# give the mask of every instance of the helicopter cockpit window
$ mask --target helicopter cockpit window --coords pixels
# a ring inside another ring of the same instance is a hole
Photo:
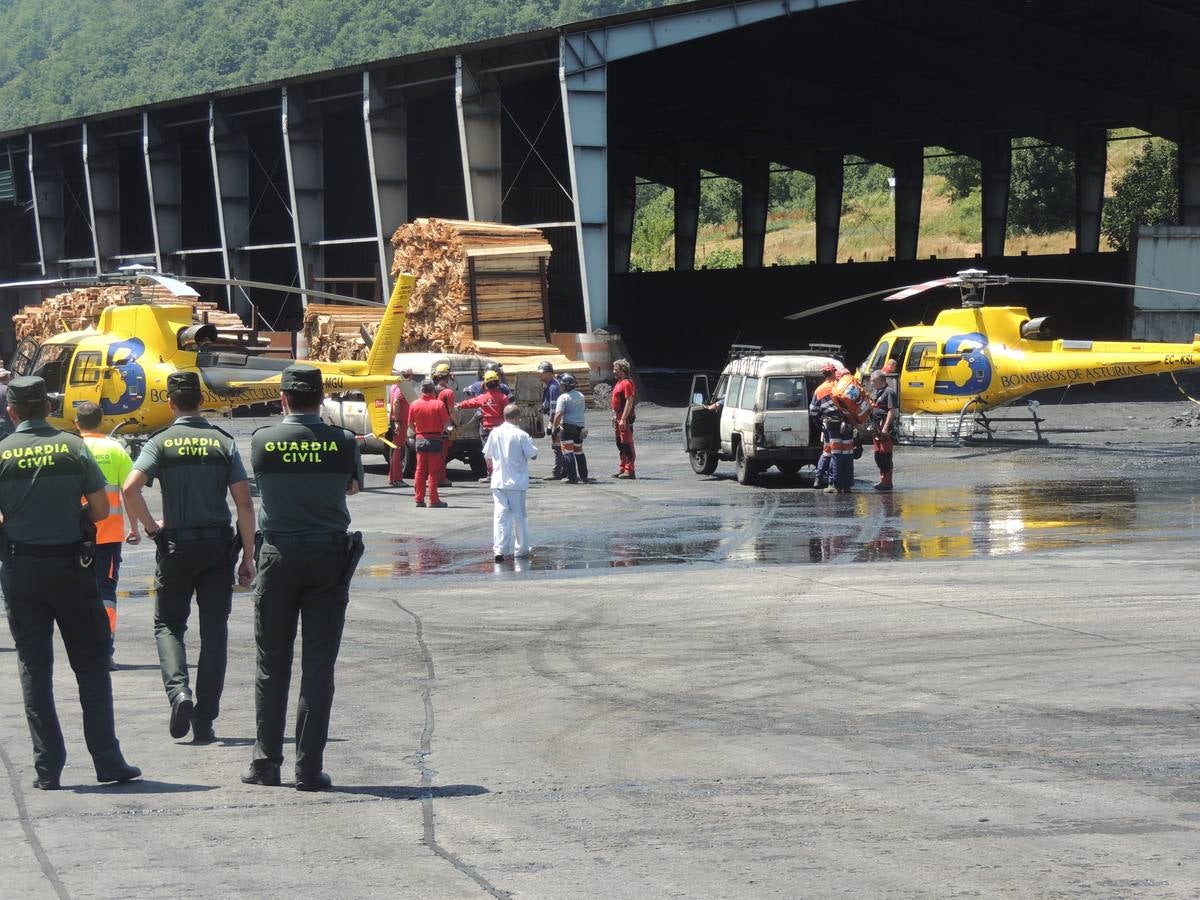
[[[76,355],[71,371],[70,382],[72,386],[96,384],[100,380],[101,368],[101,353],[97,351],[82,351]]]
[[[916,342],[911,345],[905,370],[910,371],[933,369],[937,353],[937,343]]]
[[[40,348],[31,368],[29,374],[43,378],[49,393],[62,393],[66,384],[67,368],[75,348],[75,344],[46,344]]]
[[[887,359],[889,345],[889,341],[882,341],[877,348],[871,358],[870,364],[866,367],[869,372],[873,372],[882,369]]]

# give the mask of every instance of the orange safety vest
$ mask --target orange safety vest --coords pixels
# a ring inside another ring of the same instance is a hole
[[[124,521],[125,514],[122,487],[132,468],[132,462],[127,452],[120,443],[101,434],[85,432],[81,435],[91,454],[104,476],[106,493],[109,504],[109,515],[97,525],[97,543],[120,543],[125,538]]]

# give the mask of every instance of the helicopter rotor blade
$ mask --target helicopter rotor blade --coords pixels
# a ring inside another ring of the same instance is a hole
[[[904,288],[892,287],[846,298],[788,315],[784,319],[791,320],[799,320],[850,304],[900,290]]]
[[[903,288],[890,295],[883,298],[884,302],[890,302],[903,300],[932,289],[961,284],[964,280],[961,276],[955,275],[929,281]]]
[[[1131,288],[1200,298],[1200,292],[1136,284],[1074,279],[1021,277],[1010,277],[1009,282],[1018,283],[1071,284],[1085,286],[1124,288]]]
[[[291,285],[287,285],[238,279],[228,279],[212,277],[190,276],[183,276],[190,282],[200,284],[223,285],[238,287],[248,287],[297,294],[324,299],[329,299],[356,305],[380,308],[386,307],[386,303],[312,289],[306,289]]]
[[[74,284],[93,284],[100,280],[103,276],[76,276],[60,278],[52,278],[22,281],[0,283],[0,289],[13,289],[43,287],[59,285],[64,286]]]
[[[196,298],[200,296],[195,290],[185,283],[174,278],[155,273],[144,273],[143,277],[150,279],[165,288],[177,297]]]

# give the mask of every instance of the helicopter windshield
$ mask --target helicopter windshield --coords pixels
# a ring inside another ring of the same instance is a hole
[[[62,344],[46,344],[40,347],[28,374],[44,378],[48,394],[60,394],[65,390],[67,369],[77,345],[76,343],[64,343]]]

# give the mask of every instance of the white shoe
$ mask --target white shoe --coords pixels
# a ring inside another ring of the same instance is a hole
[[[530,558],[533,549],[534,548],[530,547],[519,551],[513,554],[515,558]]]

